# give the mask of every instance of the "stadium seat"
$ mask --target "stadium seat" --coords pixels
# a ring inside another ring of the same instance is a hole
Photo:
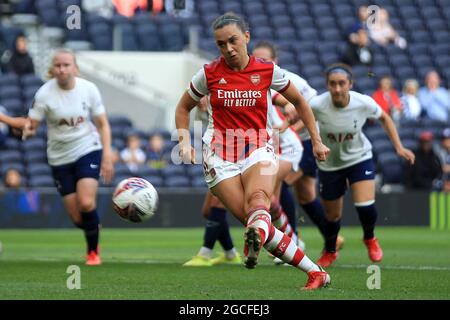
[[[0,101],[6,100],[9,99],[14,99],[19,97],[20,99],[21,95],[21,91],[19,86],[11,85],[5,85],[0,87]]]
[[[32,188],[41,187],[55,187],[55,184],[53,179],[51,176],[43,175],[41,176],[34,176],[30,177],[28,181],[28,185]]]
[[[391,141],[386,136],[384,139],[380,139],[378,140],[372,141],[372,146],[374,151],[377,155],[378,158],[380,154],[394,152],[394,148]]]
[[[18,162],[17,161],[13,162],[2,162],[1,166],[0,167],[0,173],[3,177],[7,171],[11,169],[17,170],[22,176],[25,175],[25,168],[22,162]]]
[[[207,185],[204,178],[202,177],[192,177],[191,182],[192,187],[197,188],[207,188]]]
[[[201,14],[210,13],[214,13],[218,16],[220,12],[219,5],[218,6],[219,3],[215,1],[197,1],[196,4],[198,9]]]
[[[159,51],[163,48],[159,38],[157,31],[156,25],[152,24],[142,24],[137,27],[137,38],[140,45],[140,50],[151,51]]]
[[[21,163],[22,161],[22,154],[20,151],[16,150],[2,150],[2,152],[0,152],[0,162],[3,163],[7,163],[14,162]]]
[[[42,138],[37,137],[33,137],[23,142],[23,148],[25,151],[36,150],[41,151],[45,151],[47,148],[47,141]]]
[[[164,186],[164,179],[160,176],[152,175],[150,176],[143,176],[143,178],[150,182],[155,188],[159,188]]]
[[[393,150],[391,151],[388,150],[381,153],[377,153],[377,162],[380,168],[381,167],[382,167],[389,164],[399,164],[401,159]]]
[[[118,176],[131,176],[133,175],[130,170],[126,164],[122,163],[119,162],[114,165],[115,174]]]
[[[185,174],[185,170],[183,166],[179,165],[170,165],[166,167],[162,169],[161,168],[161,172],[164,177],[180,176],[184,176]]]
[[[32,87],[38,87],[44,84],[43,80],[41,78],[34,74],[28,74],[20,77],[20,82],[23,88]]]
[[[238,1],[232,1],[231,0],[227,1],[221,2],[222,10],[222,12],[233,12],[237,14],[241,15],[243,11],[243,9],[240,2]]]
[[[157,169],[150,167],[147,165],[141,165],[138,170],[137,173],[140,177],[151,176],[158,176],[160,175],[161,169]]]
[[[381,166],[381,170],[382,174],[383,184],[398,184],[402,183],[403,179],[403,169],[401,163],[387,163],[389,164],[384,164]]]
[[[288,10],[286,5],[282,2],[270,2],[266,3],[266,8],[268,13],[273,16],[284,15],[288,13]]]
[[[296,32],[294,28],[290,27],[281,27],[283,28],[275,29],[275,38],[281,40],[288,40],[295,41],[296,39]]]
[[[164,185],[169,188],[186,187],[190,187],[191,185],[190,180],[188,177],[182,176],[175,176],[173,177],[167,177],[164,182]]]
[[[243,3],[243,11],[247,14],[245,15],[250,16],[256,14],[265,14],[265,10],[263,5],[261,2],[255,1],[247,1]]]
[[[1,101],[0,105],[3,105],[7,110],[10,115],[15,116],[23,115],[25,110],[24,110],[22,101],[20,99],[14,98],[10,98],[2,100]]]
[[[191,178],[198,177],[202,177],[203,179],[203,171],[204,173],[203,166],[201,165],[189,165],[186,170],[189,176],[193,177]]]
[[[30,164],[43,163],[47,163],[47,155],[45,151],[29,151],[24,153],[23,158],[25,163]]]
[[[6,86],[19,86],[19,78],[16,74],[12,73],[8,73],[4,74],[0,74],[0,88]]]
[[[19,139],[10,137],[7,137],[4,142],[4,148],[8,150],[13,150],[17,151],[21,150],[21,142]],[[3,152],[3,151],[4,150],[0,151]]]
[[[52,175],[52,171],[49,165],[45,163],[29,163],[26,169],[27,173],[29,177],[39,176],[48,175],[46,176],[50,176]]]

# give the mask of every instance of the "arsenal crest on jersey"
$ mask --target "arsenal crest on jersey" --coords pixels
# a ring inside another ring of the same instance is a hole
[[[255,85],[258,85],[260,82],[260,75],[258,74],[254,74],[250,76],[250,78],[251,82]]]

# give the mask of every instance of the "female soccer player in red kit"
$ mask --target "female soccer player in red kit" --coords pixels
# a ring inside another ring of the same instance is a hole
[[[269,143],[270,129],[267,115],[271,88],[279,92],[296,107],[297,111],[311,134],[315,156],[322,162],[326,159],[329,149],[323,145],[317,131],[313,114],[303,98],[290,83],[278,66],[255,58],[247,54],[247,45],[250,39],[250,34],[244,20],[233,14],[224,14],[216,19],[213,24],[214,38],[222,56],[201,69],[193,78],[188,89],[181,98],[177,106],[175,118],[179,136],[180,154],[185,162],[194,162],[195,152],[191,145],[189,131],[189,113],[203,96],[210,94],[209,126],[203,137],[203,162],[205,179],[212,193],[246,226],[244,254],[246,268],[255,268],[262,246],[284,261],[308,273],[308,281],[303,289],[315,289],[326,286],[330,281],[330,276],[306,256],[289,237],[272,225],[269,210],[276,171],[277,157]]]

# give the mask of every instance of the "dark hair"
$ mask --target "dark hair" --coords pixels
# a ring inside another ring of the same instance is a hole
[[[244,33],[249,30],[248,26],[245,20],[241,17],[233,13],[229,12],[219,16],[219,17],[215,19],[212,25],[213,31],[220,29],[227,25],[234,24]]]
[[[260,48],[266,48],[270,50],[272,58],[275,59],[278,57],[277,47],[272,42],[261,40],[263,41],[259,41],[254,47],[254,50]]]
[[[328,81],[329,75],[335,71],[344,71],[347,75],[348,80],[352,81],[353,77],[353,75],[351,67],[349,65],[342,63],[335,63],[331,65],[325,70],[326,78],[327,82]]]

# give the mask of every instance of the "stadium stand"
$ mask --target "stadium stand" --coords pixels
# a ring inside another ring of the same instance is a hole
[[[164,13],[155,16],[143,11],[129,18],[116,14],[109,18],[93,13],[84,12],[81,21],[83,28],[70,30],[64,27],[64,42],[88,41],[93,50],[158,51],[182,51],[188,44],[188,26],[197,26],[201,36],[199,46],[212,57],[218,54],[212,38],[211,23],[218,15],[226,11],[232,11],[244,15],[249,22],[253,43],[258,40],[271,40],[278,44],[280,49],[280,66],[300,74],[321,93],[325,90],[322,72],[327,65],[338,61],[345,47],[347,36],[357,19],[357,8],[366,2],[358,0],[306,0],[302,1],[286,0],[273,1],[241,0],[224,1],[214,0],[195,1],[195,12],[190,18],[174,17]],[[423,86],[425,74],[431,69],[439,70],[442,87],[450,88],[450,1],[442,0],[425,1],[413,0],[374,0],[370,2],[388,9],[391,24],[409,43],[404,51],[392,44],[384,47],[372,43],[375,61],[373,70],[365,66],[354,66],[355,89],[370,95],[376,89],[379,77],[388,74],[394,78],[394,87],[400,91],[405,79],[414,78]],[[45,128],[39,128],[38,137],[22,144],[15,138],[7,138],[0,154],[0,167],[3,173],[9,165],[17,167],[30,186],[49,186],[48,170],[43,168],[46,163]],[[11,115],[23,115],[28,111],[35,92],[44,81],[36,75],[17,76],[13,74],[0,74],[0,102]],[[396,156],[380,125],[368,124],[365,130],[368,138],[372,141],[377,166],[385,184],[398,184],[402,182],[401,171],[402,161]],[[48,27],[61,28],[68,14],[66,9],[70,5],[81,5],[81,0],[20,0],[15,7],[15,13],[35,14],[41,24]],[[205,187],[201,166],[185,167],[169,165],[161,170],[147,168],[140,173],[157,186],[168,186]],[[437,138],[448,124],[435,122],[424,119],[417,122],[402,120],[398,124],[401,137],[406,147],[413,148],[417,145],[417,137],[424,128],[431,129]],[[110,115],[114,147],[118,150],[124,149],[127,133],[136,128],[126,116]],[[0,23],[0,54],[13,45],[15,37],[24,32],[17,26]],[[131,174],[125,166],[119,163],[116,167],[116,182]],[[170,141],[170,132],[162,131],[169,149],[175,144]],[[149,128],[148,132],[141,132],[142,139],[146,139],[156,132]]]

